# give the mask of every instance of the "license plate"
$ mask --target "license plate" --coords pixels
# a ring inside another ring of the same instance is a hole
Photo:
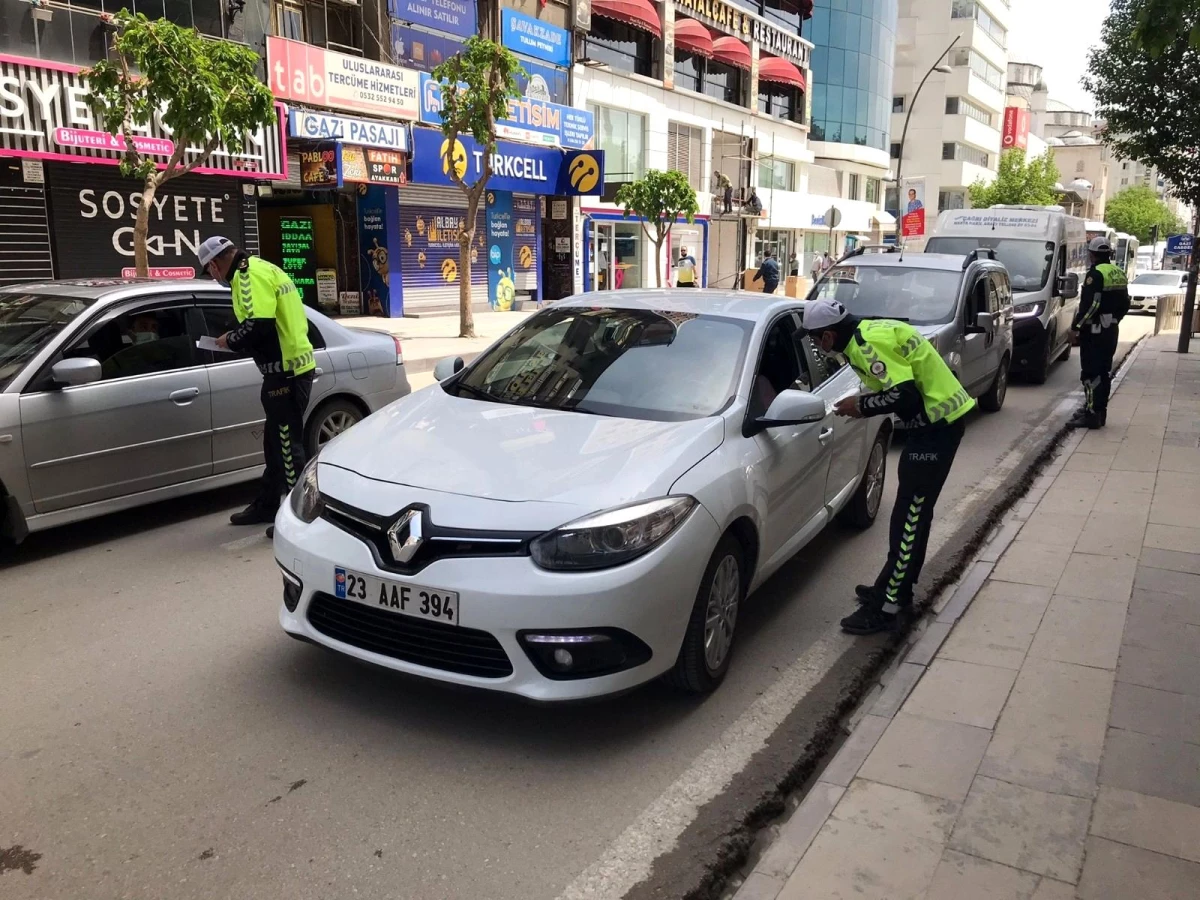
[[[334,577],[334,593],[338,598],[350,600],[405,615],[455,625],[459,625],[458,604],[458,593],[429,588],[413,584],[403,584],[362,574],[340,567],[336,567]]]

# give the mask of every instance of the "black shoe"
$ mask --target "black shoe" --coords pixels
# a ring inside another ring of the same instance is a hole
[[[269,525],[265,530],[265,534],[268,539],[273,539],[275,530],[273,525]]]
[[[899,631],[907,618],[907,612],[903,607],[900,613],[887,613],[878,607],[864,604],[855,612],[841,621],[841,628],[847,633],[854,635],[872,635],[878,633]]]
[[[874,585],[857,585],[855,589],[856,597],[857,601],[861,604],[874,604],[879,605],[883,602]]]
[[[1099,412],[1099,427],[1102,428],[1106,426],[1107,420],[1107,410]]]
[[[231,525],[240,526],[259,524],[270,524],[274,522],[277,510],[269,509],[257,501],[243,510],[230,516]]]
[[[1103,427],[1103,422],[1100,416],[1094,413],[1084,410],[1080,410],[1068,421],[1067,426],[1070,428],[1085,428],[1093,430]]]

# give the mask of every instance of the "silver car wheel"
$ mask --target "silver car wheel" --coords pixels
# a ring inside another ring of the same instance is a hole
[[[358,422],[359,418],[344,410],[333,410],[325,416],[320,425],[317,435],[317,446],[320,447],[347,430]]]
[[[725,661],[732,645],[740,598],[741,584],[738,562],[732,554],[723,558],[715,571],[709,593],[706,614],[704,641],[705,662],[709,672],[718,672]]]
[[[886,459],[883,441],[876,441],[872,448],[865,475],[867,480],[866,493],[866,502],[868,513],[872,519],[877,515],[882,499],[885,477]]]
[[[1000,369],[996,377],[997,381],[995,393],[998,405],[1002,405],[1006,395],[1008,380],[1008,366],[1002,364]]]

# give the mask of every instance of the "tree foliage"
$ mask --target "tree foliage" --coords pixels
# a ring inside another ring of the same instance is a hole
[[[474,327],[471,306],[471,253],[479,204],[493,170],[492,155],[496,149],[495,121],[508,117],[508,100],[520,95],[516,76],[521,67],[517,57],[502,45],[474,34],[466,40],[462,50],[437,66],[431,75],[441,83],[442,108],[440,114],[448,148],[444,165],[451,180],[464,191],[467,201],[467,214],[460,235],[460,337],[474,337]],[[485,149],[480,177],[469,185],[465,179],[469,168],[465,153],[459,158],[459,137],[467,134]]]
[[[1136,12],[1136,23],[1131,34],[1132,44],[1158,57],[1167,47],[1184,40],[1194,49],[1200,49],[1200,8],[1194,0],[1145,0]]]
[[[126,146],[119,166],[123,174],[143,179],[143,190],[135,224],[135,261],[139,276],[148,274],[147,234],[149,213],[155,193],[162,184],[205,163],[220,145],[234,155],[243,151],[248,133],[276,122],[272,92],[258,79],[259,56],[252,49],[230,42],[205,39],[193,29],[121,10],[114,19],[113,49],[116,59],[102,61],[84,72],[88,87],[87,100],[104,130],[123,137]],[[138,150],[134,133],[156,116],[170,134],[175,147],[164,163],[160,156]]]
[[[1024,151],[1015,149],[1004,152],[1001,157],[997,177],[990,183],[980,180],[969,186],[968,191],[972,208],[985,208],[1000,204],[1025,205],[1054,205],[1059,195],[1056,186],[1060,176],[1051,151],[1027,161]]]
[[[616,203],[623,208],[626,219],[632,215],[640,218],[643,230],[656,247],[655,260],[656,286],[662,288],[662,248],[672,227],[681,216],[690,224],[699,210],[696,192],[683,174],[677,171],[648,170],[642,179],[622,185],[616,196]]]
[[[1159,229],[1159,240],[1164,240],[1168,235],[1180,233],[1183,229],[1183,225],[1176,216],[1151,188],[1139,184],[1120,191],[1108,201],[1105,214],[1105,222],[1117,231],[1132,234],[1143,244],[1150,243],[1151,228],[1157,225]]]

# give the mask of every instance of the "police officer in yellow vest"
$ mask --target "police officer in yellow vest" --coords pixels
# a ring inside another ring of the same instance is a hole
[[[266,468],[257,498],[248,508],[231,516],[232,525],[273,523],[282,496],[293,486],[306,461],[303,440],[304,415],[311,393],[315,367],[313,348],[308,336],[308,322],[301,295],[285,271],[261,258],[250,256],[226,237],[212,237],[203,242],[197,253],[201,264],[212,278],[231,286],[233,307],[239,326],[217,339],[219,346],[251,355],[263,376],[261,400],[265,414],[264,445]]]
[[[893,320],[863,320],[851,315],[837,300],[823,299],[807,303],[803,315],[803,327],[824,353],[842,353],[871,393],[845,398],[834,407],[837,415],[855,418],[893,414],[907,425],[907,438],[898,468],[898,493],[891,518],[889,557],[873,585],[858,585],[859,610],[842,620],[842,629],[851,634],[871,634],[896,628],[911,610],[913,595],[925,558],[936,503],[947,478],[964,432],[963,417],[976,405],[933,346],[910,324]]]
[[[1128,281],[1124,271],[1112,263],[1113,248],[1104,237],[1096,237],[1089,244],[1090,268],[1086,275],[1079,308],[1072,326],[1072,337],[1080,348],[1081,376],[1085,398],[1084,405],[1069,422],[1072,427],[1101,428],[1106,424],[1107,406],[1111,388],[1113,362],[1118,343],[1119,321],[1129,309]]]

